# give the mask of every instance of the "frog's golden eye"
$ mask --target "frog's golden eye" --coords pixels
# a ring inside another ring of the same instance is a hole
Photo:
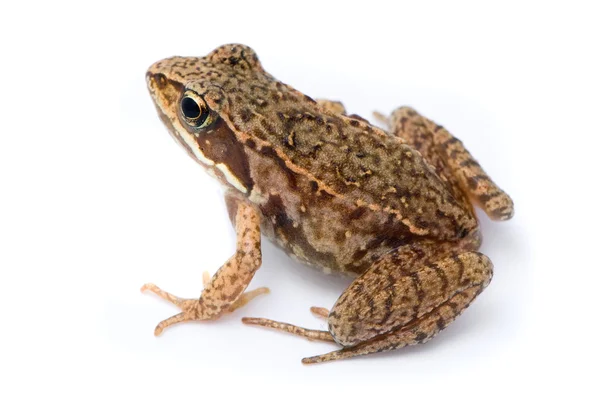
[[[201,128],[205,127],[211,123],[211,115],[210,111],[202,97],[195,92],[188,90],[183,95],[180,104],[181,113],[187,124],[195,128]]]

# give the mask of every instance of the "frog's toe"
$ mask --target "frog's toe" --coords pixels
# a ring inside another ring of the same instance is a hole
[[[230,313],[237,309],[242,307],[255,298],[261,295],[265,295],[270,293],[270,289],[266,287],[262,287],[249,291],[247,291],[240,296],[230,307]]]
[[[276,321],[264,318],[258,318],[244,317],[241,321],[245,324],[265,327],[293,334],[312,340],[331,342],[335,342],[331,334],[327,331],[316,330],[308,329],[290,324]]]
[[[157,295],[161,298],[166,300],[171,303],[177,306],[181,306],[182,303],[187,300],[183,298],[178,297],[161,289],[153,283],[146,283],[141,287],[140,291],[143,293],[149,291]]]
[[[199,318],[198,312],[199,304],[199,299],[186,299],[178,297],[161,289],[153,283],[147,283],[141,287],[141,292],[149,291],[155,294],[180,308],[182,312],[160,322],[156,327],[154,331],[154,335],[157,336],[161,334],[164,330],[166,328],[174,324],[186,321],[197,320],[204,320]]]
[[[390,117],[389,117],[382,113],[375,110],[372,114],[375,120],[382,125],[383,125],[386,130],[389,130],[391,126],[391,122]]]
[[[329,309],[321,307],[316,307],[314,306],[310,308],[310,311],[316,316],[321,318],[328,319],[330,311],[329,310]]]
[[[180,308],[182,312],[160,322],[156,327],[154,332],[155,336],[159,335],[168,327],[174,324],[189,321],[198,321],[215,319],[219,317],[224,313],[230,313],[243,306],[259,295],[267,294],[271,291],[265,287],[261,287],[244,293],[240,296],[232,303],[213,313],[212,310],[208,310],[203,304],[200,299],[187,299],[178,297],[161,289],[153,283],[147,283],[141,287],[141,292],[149,291],[155,294]]]
[[[162,321],[156,326],[154,333],[155,336],[159,336],[163,331],[165,328],[174,324],[182,322],[189,320],[193,320],[189,318],[183,312]]]
[[[203,274],[202,278],[203,282],[203,286],[206,287],[208,286],[211,280],[211,275],[208,271],[204,271]]]
[[[344,106],[341,102],[337,101],[333,101],[325,99],[316,99],[316,102],[327,111],[337,114],[346,114],[346,110]]]

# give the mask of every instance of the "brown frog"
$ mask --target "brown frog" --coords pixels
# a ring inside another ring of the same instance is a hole
[[[162,120],[175,140],[226,187],[225,200],[237,234],[237,252],[211,277],[204,275],[205,287],[199,299],[180,299],[148,283],[144,287],[180,307],[182,312],[158,324],[155,335],[171,324],[187,321],[215,319],[244,305],[256,296],[269,291],[265,288],[244,292],[261,263],[261,233],[265,235],[295,259],[326,271],[359,275],[330,309],[312,308],[314,313],[327,318],[329,331],[311,330],[262,318],[244,318],[243,323],[270,327],[313,339],[336,342],[343,348],[326,354],[303,359],[303,363],[315,363],[394,349],[428,341],[455,319],[489,283],[492,277],[492,262],[478,251],[482,239],[473,205],[481,207],[493,220],[506,220],[513,216],[513,204],[508,195],[498,188],[459,140],[442,127],[407,107],[397,108],[387,120],[388,133],[356,115],[347,115],[341,103],[314,99],[275,79],[263,69],[254,51],[245,45],[234,44],[220,47],[204,57],[172,57],[153,64],[147,72],[147,85]]]

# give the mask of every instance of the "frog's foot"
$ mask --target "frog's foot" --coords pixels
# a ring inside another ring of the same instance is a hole
[[[161,289],[154,284],[148,283],[141,287],[141,292],[149,291],[154,293],[163,299],[179,307],[182,312],[160,322],[155,329],[154,335],[159,336],[165,328],[174,324],[182,322],[191,321],[214,320],[226,313],[230,313],[242,307],[256,297],[271,292],[265,287],[261,287],[244,293],[232,303],[218,313],[203,313],[203,304],[202,299],[187,299],[178,297]]]
[[[160,335],[165,328],[174,324],[186,321],[197,320],[196,316],[197,316],[196,312],[198,305],[199,299],[187,299],[181,298],[162,290],[157,286],[151,283],[149,283],[142,286],[141,292],[150,291],[162,298],[179,307],[182,311],[182,312],[160,322],[156,327],[154,333],[155,336]]]
[[[203,275],[204,288],[199,299],[188,299],[180,298],[162,290],[154,284],[147,284],[142,287],[142,291],[148,290],[179,307],[182,312],[159,323],[155,330],[155,335],[159,335],[165,328],[176,323],[197,320],[214,320],[243,306],[257,296],[270,292],[267,288],[260,288],[246,292],[245,291],[261,263],[260,240],[260,217],[257,210],[252,206],[229,198],[229,204],[231,215],[235,216],[235,227],[237,234],[237,251],[215,274],[211,279],[206,271]]]

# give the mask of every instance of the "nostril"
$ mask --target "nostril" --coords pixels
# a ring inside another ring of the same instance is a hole
[[[159,89],[164,88],[167,84],[167,79],[165,75],[161,73],[158,73],[154,74],[151,72],[147,72],[146,77],[147,83],[149,84],[154,83]]]

